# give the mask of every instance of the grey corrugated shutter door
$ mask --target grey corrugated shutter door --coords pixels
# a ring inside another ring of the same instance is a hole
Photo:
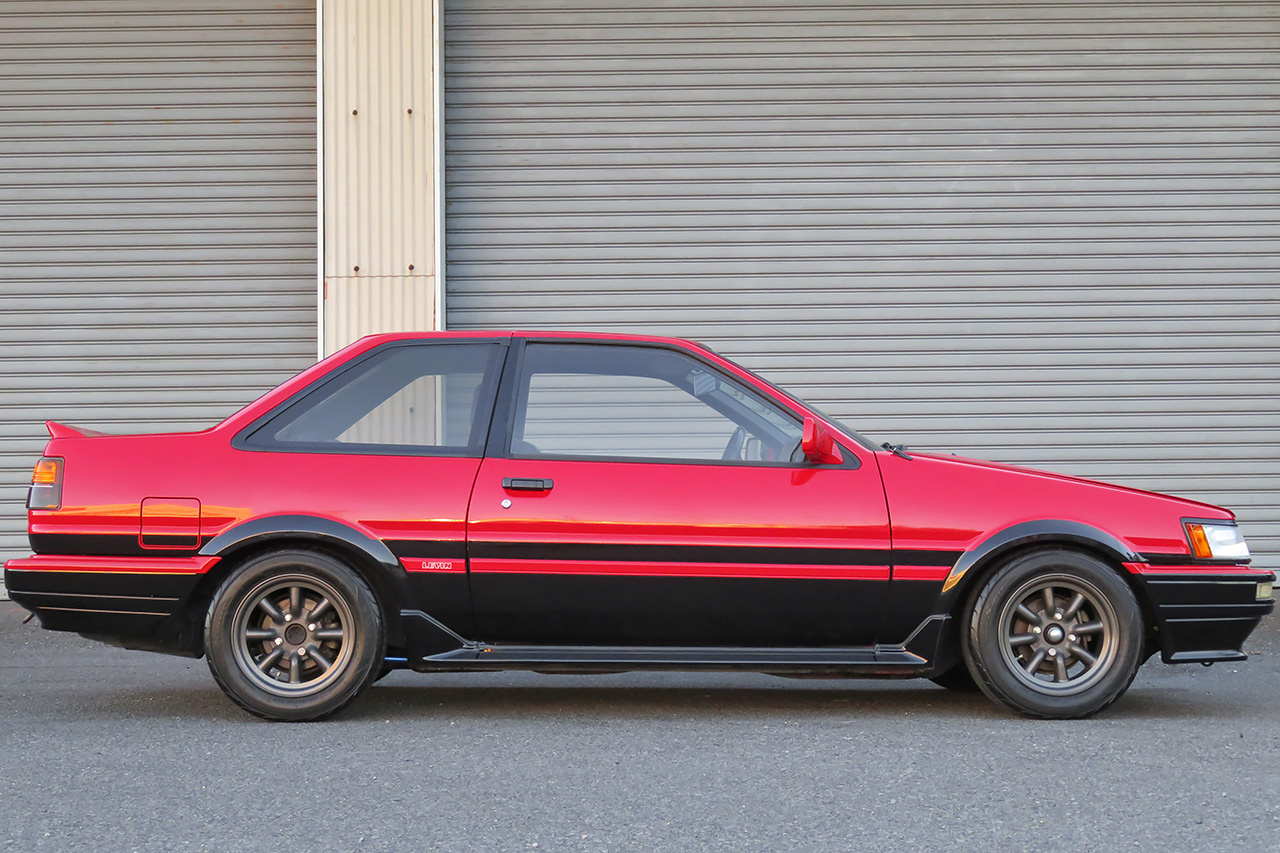
[[[46,439],[44,419],[121,432],[206,428],[316,359],[316,234],[315,18],[313,2],[74,2],[5,2],[0,11],[0,361],[0,558],[26,554],[24,487]]]
[[[446,4],[447,316],[450,327],[554,327],[667,333],[703,340],[815,401],[874,437],[1189,495],[1237,509],[1261,565],[1277,567],[1280,514],[1280,6],[1261,2],[936,4],[663,3],[632,7],[594,3],[449,0]]]

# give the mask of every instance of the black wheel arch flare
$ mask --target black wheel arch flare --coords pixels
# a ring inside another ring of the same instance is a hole
[[[1131,548],[1113,535],[1081,522],[1057,519],[1044,519],[1018,523],[990,535],[977,546],[964,553],[955,564],[944,582],[938,605],[938,612],[958,614],[960,606],[988,574],[990,570],[1015,553],[1038,547],[1066,547],[1079,549],[1100,557],[1117,567],[1118,572],[1133,589],[1146,618],[1151,619],[1149,598],[1141,584],[1128,573],[1120,569],[1118,564],[1142,562],[1143,558]]]
[[[220,556],[222,561],[197,589],[190,599],[191,603],[204,601],[210,597],[230,569],[245,557],[269,549],[286,547],[313,548],[329,552],[348,561],[353,569],[363,577],[373,590],[383,614],[387,643],[393,646],[405,645],[405,637],[400,610],[412,601],[407,571],[385,543],[346,524],[332,519],[302,514],[287,514],[253,518],[223,532],[204,544],[199,553],[205,556]]]

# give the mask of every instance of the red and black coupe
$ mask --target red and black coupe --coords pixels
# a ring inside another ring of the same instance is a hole
[[[49,423],[51,439],[36,466],[28,504],[32,557],[8,561],[4,577],[11,596],[50,629],[72,631],[132,648],[204,657],[228,697],[253,714],[276,720],[314,720],[342,709],[392,666],[427,672],[522,669],[561,673],[649,670],[747,670],[787,676],[929,677],[947,686],[974,685],[1018,713],[1047,718],[1087,717],[1117,700],[1153,653],[1170,663],[1241,660],[1245,638],[1273,608],[1273,572],[1251,568],[1249,551],[1230,511],[1193,501],[1008,466],[877,445],[704,347],[681,340],[600,334],[478,332],[381,335],[364,339],[301,374],[209,430],[191,434],[115,436]]]

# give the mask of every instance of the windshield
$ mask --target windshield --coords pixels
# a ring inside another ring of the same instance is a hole
[[[881,445],[876,444],[840,420],[831,416],[819,407],[812,404],[795,394],[788,391],[756,372],[748,370],[751,375],[779,393],[784,397],[792,400],[811,410],[845,434],[870,450],[876,451],[881,449]],[[716,354],[721,358],[726,358],[705,344],[698,344],[705,349]],[[736,366],[746,370],[741,364]],[[735,364],[731,359],[724,359]]]
[[[832,416],[819,407],[799,398],[794,398],[816,413],[829,423],[870,450],[878,450],[882,448],[876,444],[869,439],[840,420]]]
[[[829,423],[870,450],[880,450],[881,446],[875,443],[840,420],[832,416],[819,407],[807,401],[795,394],[785,390],[776,384],[758,374],[753,374],[758,379],[785,396],[799,403],[817,414]]]

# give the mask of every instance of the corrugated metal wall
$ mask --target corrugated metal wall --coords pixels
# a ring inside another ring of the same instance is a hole
[[[0,5],[0,284],[0,559],[26,553],[24,488],[46,439],[45,418],[119,432],[201,428],[211,425],[316,359],[316,251],[315,15],[313,2],[84,0],[10,2]]]
[[[376,332],[431,329],[435,322],[434,86],[432,81],[434,20],[431,0],[323,0],[324,30],[325,260],[325,348],[330,354],[362,336]]]
[[[1181,493],[1236,508],[1262,565],[1278,567],[1280,516],[1280,7],[1271,2],[973,2],[869,4],[657,2],[636,8],[581,2],[446,0],[447,325],[641,330],[699,338],[821,404],[874,437]]]

